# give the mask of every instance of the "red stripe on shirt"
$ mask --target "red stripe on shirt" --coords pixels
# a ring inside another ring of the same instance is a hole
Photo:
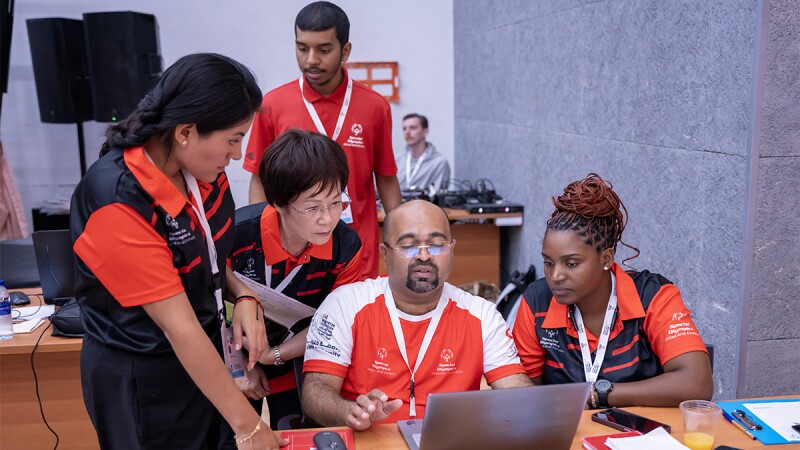
[[[246,251],[250,250],[255,248],[255,243],[254,243],[247,246],[246,246],[234,251],[232,255],[233,256],[235,256],[240,253]]]
[[[230,217],[228,219],[221,229],[215,234],[213,238],[215,241],[219,239],[226,231],[231,225],[232,221]]]
[[[201,257],[199,256],[192,261],[192,262],[187,265],[180,268],[178,268],[178,272],[183,274],[187,273],[192,270],[195,266],[199,265],[201,261]]]
[[[545,363],[549,366],[559,369],[563,369],[564,368],[564,364],[563,363],[559,363],[548,359]]]
[[[639,362],[639,358],[637,355],[633,360],[627,363],[615,366],[610,367],[603,369],[603,373],[607,373],[633,366]]]
[[[311,273],[313,274],[308,274],[306,277],[307,280],[309,280],[317,278],[323,277],[328,273],[325,271],[320,271],[322,272]]]
[[[298,292],[295,294],[299,297],[308,295],[312,295],[321,292],[321,288],[319,289],[315,289],[306,291]]]
[[[612,356],[615,356],[625,352],[631,349],[636,342],[640,339],[638,334],[634,336],[634,337],[630,343],[626,345],[613,350],[612,352]]]

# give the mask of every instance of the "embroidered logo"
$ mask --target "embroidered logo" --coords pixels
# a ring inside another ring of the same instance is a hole
[[[329,340],[332,338],[332,334],[335,327],[335,324],[331,321],[328,320],[329,315],[324,314],[321,318],[319,323],[317,327],[317,330],[321,337],[326,338],[324,339]]]
[[[363,128],[361,124],[356,123],[352,125],[351,129],[352,133],[356,136],[360,135],[363,131]]]
[[[342,145],[342,147],[352,147],[364,149],[366,148],[364,141],[364,136],[361,135],[364,131],[363,126],[358,123],[354,123],[351,127],[351,135],[347,139]]]
[[[451,359],[453,359],[454,355],[453,351],[450,349],[443,349],[440,355],[441,358],[446,362],[450,362]]]
[[[672,321],[677,321],[681,320],[685,317],[688,316],[682,312],[677,312],[672,315]]]
[[[546,332],[550,338],[554,338],[556,336],[557,332],[555,329],[547,329]]]
[[[166,225],[175,230],[178,230],[180,227],[177,221],[168,214],[165,214],[165,221]]]
[[[388,352],[385,347],[381,347],[377,349],[377,354],[380,359],[383,360],[388,356]]]

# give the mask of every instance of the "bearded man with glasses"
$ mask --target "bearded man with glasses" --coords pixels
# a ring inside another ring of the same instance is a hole
[[[346,426],[363,431],[376,423],[424,417],[427,394],[480,389],[482,374],[493,389],[531,385],[520,364],[510,331],[493,303],[467,293],[447,283],[453,264],[455,243],[445,211],[431,203],[417,199],[401,205],[389,212],[384,221],[384,235],[380,250],[386,262],[388,277],[342,286],[327,297],[314,316],[307,336],[302,403],[305,414],[325,426]]]
[[[349,206],[349,199],[343,191],[347,184],[349,170],[345,153],[336,142],[321,134],[294,129],[283,134],[271,144],[260,165],[259,172],[267,202],[246,206],[236,211],[236,236],[230,263],[234,270],[248,278],[316,309],[331,291],[342,285],[362,280],[362,244],[356,232],[339,218]],[[311,320],[307,319],[294,324],[291,331],[275,323],[266,322],[269,347],[259,358],[259,364],[251,371],[247,371],[247,382],[242,388],[257,410],[261,410],[263,397],[267,397],[273,429],[277,429],[277,419],[302,412],[292,364],[283,364],[304,355],[307,328]],[[235,448],[233,436],[228,427],[222,427],[222,448]],[[242,297],[236,301],[258,301],[251,297]]]

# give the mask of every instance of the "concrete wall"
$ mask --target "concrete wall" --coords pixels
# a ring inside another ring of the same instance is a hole
[[[753,222],[753,239],[748,242],[752,256],[748,313],[749,323],[742,324],[746,341],[746,366],[740,381],[740,393],[747,396],[800,393],[800,378],[797,373],[800,362],[800,312],[797,305],[800,287],[800,207],[800,4],[791,0],[772,0],[766,3],[763,13],[760,76],[756,109],[756,121],[760,126],[754,132],[755,152],[752,164],[756,167],[757,179],[753,186],[755,200]]]
[[[774,2],[770,19],[765,102],[757,109],[753,105],[757,48],[761,2],[742,0],[724,2],[613,0],[599,1],[575,0],[532,2],[521,0],[455,1],[454,6],[455,60],[456,169],[462,178],[490,177],[501,194],[526,206],[524,227],[509,234],[505,264],[507,270],[521,269],[534,262],[541,272],[541,244],[545,223],[553,209],[549,197],[560,194],[567,183],[594,171],[611,180],[631,215],[625,239],[643,252],[631,265],[661,273],[679,286],[706,342],[716,346],[714,374],[716,399],[737,397],[739,362],[751,353],[746,372],[751,385],[759,382],[764,388],[739,390],[738,395],[797,393],[797,361],[798,313],[789,307],[798,286],[798,157],[798,6],[790,1]],[[752,297],[748,310],[750,266],[746,266],[748,214],[756,218]],[[751,167],[753,115],[764,114],[759,165]],[[750,173],[757,176],[758,212],[748,207]],[[755,371],[785,373],[787,382],[757,376]],[[785,366],[786,357],[795,364]]]
[[[162,55],[166,66],[185,54],[202,51],[220,52],[241,61],[253,70],[264,93],[299,76],[294,54],[294,20],[297,12],[312,0],[273,1],[243,0],[224,2],[209,0],[122,0],[111,3],[104,0],[65,1],[61,0],[17,0],[11,53],[9,91],[4,97],[0,134],[27,212],[61,191],[69,195],[80,177],[76,125],[44,124],[40,122],[25,20],[30,18],[53,17],[81,18],[84,12],[131,10],[155,15],[159,23]],[[410,112],[418,112],[429,116],[431,126],[429,138],[452,163],[454,145],[453,116],[453,65],[452,0],[429,2],[422,0],[389,0],[378,2],[351,0],[335,0],[347,13],[351,23],[352,61],[399,61],[401,103],[392,104],[394,122],[393,133],[395,150],[402,151],[405,144],[402,138],[401,117]],[[241,167],[241,162],[233,162],[228,171],[236,204],[246,204],[249,175]],[[102,142],[103,124],[88,121],[85,125],[87,157],[90,164],[95,160]]]

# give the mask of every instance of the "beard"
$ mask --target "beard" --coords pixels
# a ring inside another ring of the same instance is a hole
[[[438,267],[430,261],[426,262],[416,262],[409,265],[406,287],[416,293],[427,293],[437,288],[439,284]],[[420,279],[414,279],[413,270],[422,266],[430,267],[432,274],[432,278],[419,280]]]

